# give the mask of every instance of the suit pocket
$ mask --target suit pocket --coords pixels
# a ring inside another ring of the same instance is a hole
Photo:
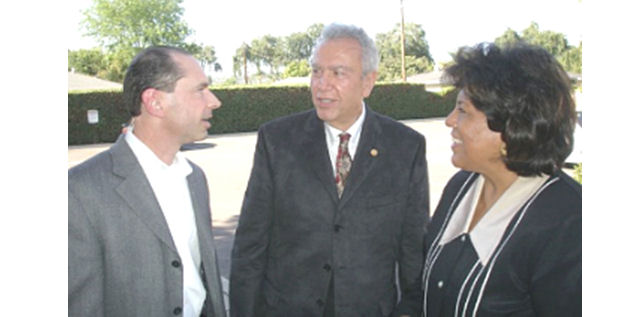
[[[369,208],[373,208],[373,209],[387,206],[401,202],[401,200],[398,195],[392,194],[388,195],[371,197],[367,200],[367,207]]]
[[[376,239],[382,239],[390,237],[389,233],[395,232],[399,231],[398,225],[402,218],[401,214],[402,208],[405,204],[400,195],[392,194],[388,195],[368,197],[361,206],[355,206],[350,211],[345,213],[346,217],[345,221],[351,225],[358,234],[376,235]]]

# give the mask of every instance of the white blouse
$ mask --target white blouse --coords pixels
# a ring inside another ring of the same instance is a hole
[[[545,175],[533,177],[523,177],[519,176],[494,204],[489,208],[485,214],[469,233],[468,229],[483,187],[484,182],[484,178],[481,174],[462,199],[452,216],[444,232],[439,244],[444,245],[459,236],[465,234],[469,234],[474,247],[483,266],[487,263],[503,235],[508,224],[515,214],[539,189],[546,181],[550,175]]]

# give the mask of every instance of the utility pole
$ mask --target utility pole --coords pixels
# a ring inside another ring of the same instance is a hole
[[[244,75],[244,81],[247,86],[248,83],[247,64],[248,47],[246,43],[244,43],[243,59]]]
[[[401,49],[402,69],[402,78],[403,82],[406,82],[406,77],[405,56],[405,42],[404,21],[404,13],[403,0],[400,0],[401,21]]]

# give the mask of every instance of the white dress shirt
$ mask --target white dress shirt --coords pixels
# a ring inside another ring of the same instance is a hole
[[[185,317],[197,317],[200,313],[206,296],[206,292],[199,273],[201,260],[194,212],[187,181],[187,176],[192,173],[192,168],[185,158],[178,151],[171,166],[162,161],[140,140],[134,134],[131,128],[126,134],[126,140],[146,175],[165,218],[182,264],[183,272],[183,311]]]
[[[338,153],[338,148],[340,143],[340,139],[339,135],[344,132],[350,133],[350,137],[348,145],[348,149],[352,162],[355,158],[357,147],[360,137],[365,116],[366,108],[363,101],[361,114],[358,118],[346,131],[342,131],[331,126],[327,123],[324,123],[325,129],[326,142],[333,170],[333,175],[336,175],[336,161]]]

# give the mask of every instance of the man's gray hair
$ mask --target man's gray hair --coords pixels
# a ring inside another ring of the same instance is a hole
[[[348,25],[333,23],[324,28],[312,51],[311,64],[319,48],[327,41],[335,39],[354,39],[360,44],[362,51],[362,62],[363,76],[372,72],[377,71],[379,62],[379,58],[378,51],[373,40],[370,38],[362,28],[352,25]]]

